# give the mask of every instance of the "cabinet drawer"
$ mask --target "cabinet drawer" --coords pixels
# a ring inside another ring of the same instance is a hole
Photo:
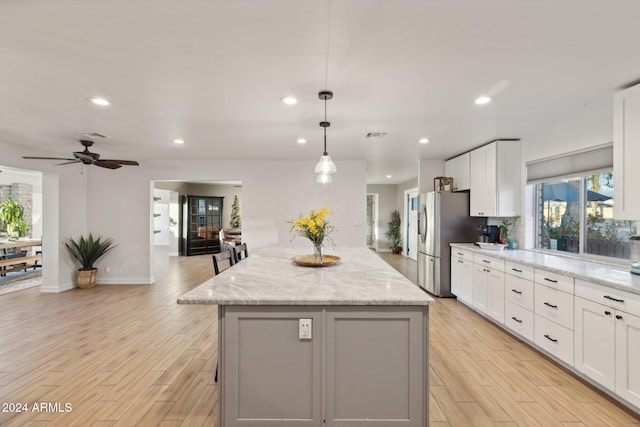
[[[481,253],[474,253],[474,263],[485,267],[489,269],[492,269],[500,271],[504,271],[505,262],[501,259],[485,255]]]
[[[534,310],[536,315],[540,315],[569,329],[573,330],[574,314],[574,310],[573,295],[541,285],[535,284],[535,306]]]
[[[513,276],[522,278],[527,280],[534,281],[534,268],[530,266],[526,266],[509,261],[505,261],[505,273]]]
[[[618,310],[627,312],[636,316],[640,315],[640,295],[626,292],[616,289],[588,282],[580,279],[576,279],[575,288],[575,294],[583,298]]]
[[[511,330],[529,341],[533,341],[534,337],[534,316],[533,312],[526,309],[509,301],[507,301],[505,305],[505,326]]]
[[[534,328],[535,344],[542,348],[546,351],[568,364],[574,366],[574,335],[572,330],[568,329],[541,316],[536,314]]]
[[[556,273],[541,269],[535,268],[535,282],[540,284],[572,294],[574,293],[574,281],[573,277],[571,277]]]
[[[459,258],[473,262],[474,256],[474,252],[466,249],[462,249],[458,247],[451,247],[451,256]]]
[[[505,299],[522,307],[532,312],[534,308],[534,283],[531,281],[516,277],[511,277],[507,275],[505,277]]]

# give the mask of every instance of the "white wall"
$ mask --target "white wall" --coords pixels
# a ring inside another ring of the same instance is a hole
[[[350,161],[336,162],[339,172],[334,177],[334,183],[323,186],[315,183],[315,161],[148,161],[136,168],[122,168],[115,171],[90,167],[88,183],[88,228],[97,234],[114,237],[118,245],[100,265],[110,265],[110,274],[100,271],[97,283],[151,283],[154,279],[152,272],[152,195],[152,181],[162,180],[215,181],[233,180],[242,182],[242,198],[243,240],[253,249],[275,245],[311,247],[309,242],[299,238],[291,242],[290,225],[287,221],[292,220],[314,208],[321,208],[327,201],[334,214],[328,218],[337,229],[333,236],[336,246],[364,246],[366,242],[366,174],[364,161]]]
[[[424,193],[434,191],[433,182],[434,184],[434,178],[440,176],[444,176],[445,170],[445,164],[444,160],[420,160],[419,164],[418,185],[419,193]]]

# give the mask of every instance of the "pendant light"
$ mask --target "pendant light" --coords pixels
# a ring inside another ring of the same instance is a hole
[[[328,183],[332,182],[331,174],[336,173],[337,169],[327,151],[326,132],[326,128],[330,126],[330,122],[326,121],[326,101],[333,98],[333,93],[330,91],[319,91],[319,98],[325,102],[325,120],[318,124],[323,128],[324,134],[324,152],[315,168],[315,173],[319,174],[316,182],[321,183]]]

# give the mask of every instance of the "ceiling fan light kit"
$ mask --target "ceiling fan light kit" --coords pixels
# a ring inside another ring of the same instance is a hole
[[[331,183],[332,179],[330,174],[336,173],[337,169],[327,151],[326,128],[330,126],[330,122],[326,121],[326,101],[333,98],[333,92],[326,90],[318,92],[319,99],[323,100],[325,105],[325,120],[318,124],[323,128],[324,138],[324,152],[315,168],[315,173],[319,174],[316,180],[317,183]]]

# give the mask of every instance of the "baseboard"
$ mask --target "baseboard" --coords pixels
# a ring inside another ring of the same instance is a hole
[[[98,278],[96,282],[97,285],[147,285],[155,283],[155,278],[151,277],[145,279],[135,278],[137,279],[129,278]]]
[[[73,282],[69,282],[58,286],[50,286],[46,285],[43,283],[40,288],[40,292],[43,293],[59,293],[74,289],[77,285]]]

